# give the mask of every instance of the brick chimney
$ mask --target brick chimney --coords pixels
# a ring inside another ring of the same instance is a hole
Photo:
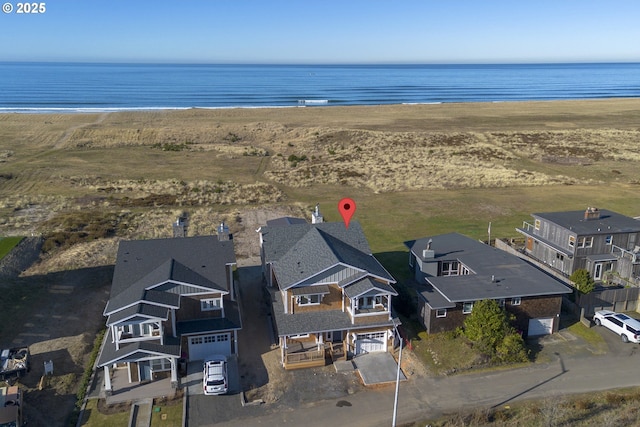
[[[594,207],[588,207],[585,211],[584,216],[584,220],[587,220],[600,219],[600,212],[598,208]]]

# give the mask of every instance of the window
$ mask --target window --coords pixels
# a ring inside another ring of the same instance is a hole
[[[593,237],[581,237],[578,242],[578,247],[581,248],[589,248],[593,246]]]
[[[321,295],[317,294],[313,294],[311,295],[301,295],[297,297],[297,301],[298,305],[302,306],[313,305],[320,305]]]
[[[556,259],[560,260],[558,261],[563,261],[564,259],[564,255],[558,252],[556,254]]]
[[[470,273],[470,271],[466,266],[462,265],[461,264],[460,274],[463,275],[469,275]]]
[[[607,235],[605,238],[605,244],[608,245],[612,245],[613,240],[613,236],[611,235]]]
[[[464,302],[463,305],[463,314],[469,314],[472,312],[473,306],[473,302]]]
[[[297,334],[289,335],[288,338],[290,339],[303,338],[307,338],[309,337],[309,333],[305,333],[307,334]]]
[[[539,219],[536,219],[534,223],[534,228],[535,230],[539,230],[540,228],[541,223]]]
[[[506,303],[506,300],[504,299],[500,299],[499,301],[498,299],[499,306],[502,308],[504,308]]]
[[[446,317],[447,313],[447,310],[445,309],[437,309],[436,312],[436,318],[442,318]]]
[[[573,248],[574,246],[575,248],[575,236],[569,236],[569,238],[568,245]]]
[[[451,276],[458,275],[458,269],[459,263],[456,261],[443,261],[442,263],[442,267],[441,276]]]
[[[521,303],[521,297],[514,297],[513,299],[512,297],[511,304],[514,305],[520,305]]]
[[[222,298],[218,297],[219,298],[214,298],[202,299],[201,302],[201,311],[205,311],[218,310],[222,308]]]

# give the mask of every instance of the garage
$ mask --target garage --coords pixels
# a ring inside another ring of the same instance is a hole
[[[386,351],[386,332],[374,332],[376,333],[357,334],[355,344],[356,351],[356,355],[359,354],[375,352]]]
[[[189,361],[199,360],[203,360],[212,355],[220,354],[228,356],[231,355],[231,344],[230,333],[224,333],[220,334],[215,334],[191,337],[189,337]]]
[[[553,322],[554,318],[552,317],[550,318],[535,318],[529,320],[528,332],[528,336],[532,336],[547,335],[552,334],[553,330]]]

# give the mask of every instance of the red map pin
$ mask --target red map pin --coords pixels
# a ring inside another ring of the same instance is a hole
[[[344,221],[346,228],[348,229],[350,221],[356,209],[356,205],[354,201],[350,198],[343,198],[338,204],[338,208],[341,215]]]

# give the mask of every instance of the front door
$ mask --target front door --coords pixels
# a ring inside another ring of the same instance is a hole
[[[139,374],[140,382],[146,381],[150,381],[152,379],[150,362],[148,361],[142,361],[138,363],[139,370]]]
[[[602,263],[595,263],[594,270],[594,280],[601,280],[602,276]]]
[[[342,340],[342,331],[328,331],[325,336],[326,340],[326,342],[341,342]]]

